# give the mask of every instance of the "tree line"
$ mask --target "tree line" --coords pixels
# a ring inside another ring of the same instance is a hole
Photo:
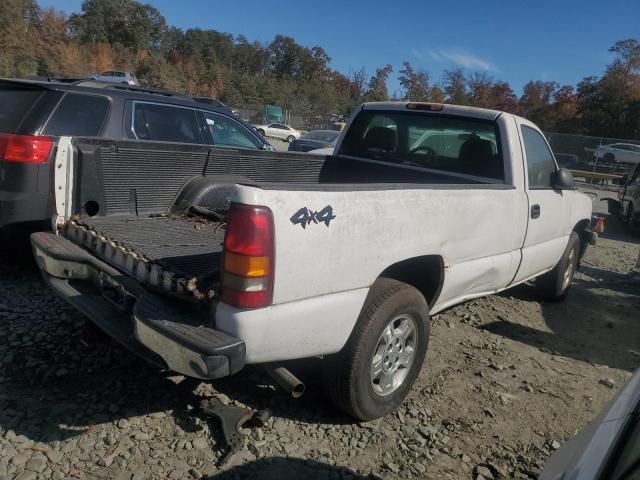
[[[445,70],[441,78],[433,79],[427,70],[415,68],[406,60],[397,73],[401,91],[389,93],[388,80],[395,73],[391,64],[383,65],[370,75],[362,68],[340,73],[330,67],[331,56],[320,46],[304,47],[288,36],[276,35],[272,41],[264,43],[249,40],[246,36],[196,28],[182,30],[168,24],[160,11],[153,6],[133,0],[84,0],[80,12],[69,14],[39,7],[37,0],[3,0],[0,10],[0,77],[50,76],[59,77],[83,77],[93,73],[115,69],[135,72],[142,84],[198,95],[214,97],[230,105],[241,106],[272,104],[282,106],[299,114],[325,116],[332,113],[349,113],[352,106],[364,101],[378,101],[392,98],[460,104],[497,109],[519,114],[533,121],[546,131],[623,138],[640,138],[640,42],[634,39],[621,40],[609,49],[613,58],[602,75],[586,77],[576,85],[561,85],[553,81],[532,80],[524,86],[522,95],[518,97],[507,81],[497,79],[485,72],[468,72],[459,68]]]

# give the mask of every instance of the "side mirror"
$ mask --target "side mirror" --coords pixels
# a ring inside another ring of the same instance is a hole
[[[563,190],[576,190],[575,181],[571,172],[565,168],[560,168],[552,174],[551,184],[554,189]]]

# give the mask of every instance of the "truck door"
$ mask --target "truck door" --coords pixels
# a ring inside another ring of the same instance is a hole
[[[523,119],[517,120],[525,168],[525,189],[529,203],[527,232],[522,250],[522,259],[520,267],[513,281],[515,283],[526,279],[553,268],[560,258],[567,244],[570,232],[569,221],[570,210],[566,192],[552,188],[551,184],[552,176],[558,168],[552,152],[545,138],[533,124]]]

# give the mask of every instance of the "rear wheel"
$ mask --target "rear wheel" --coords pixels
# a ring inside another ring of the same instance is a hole
[[[262,129],[258,129],[257,131],[260,135],[264,137],[265,135],[265,131]]]
[[[287,141],[288,143],[292,143],[295,139],[295,137],[291,135],[287,137]]]
[[[604,161],[609,162],[613,162],[615,161],[615,157],[611,152],[604,154],[603,159]]]
[[[567,246],[559,262],[552,270],[537,278],[535,282],[537,290],[542,298],[552,301],[559,301],[565,299],[571,286],[578,264],[580,252],[580,238],[576,232],[571,232]]]
[[[327,393],[335,405],[349,414],[361,420],[371,420],[385,415],[396,409],[403,401],[419,374],[427,350],[429,335],[429,314],[427,304],[422,294],[412,286],[392,279],[380,278],[372,285],[355,327],[346,345],[339,353],[324,358],[324,378]]]

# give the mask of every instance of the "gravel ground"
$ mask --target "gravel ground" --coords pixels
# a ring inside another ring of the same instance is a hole
[[[250,368],[231,378],[207,384],[155,370],[101,336],[90,335],[81,316],[57,298],[43,284],[27,250],[4,247],[0,259],[0,479],[83,478],[91,479],[266,478],[350,479],[381,478],[473,479],[534,478],[548,455],[591,419],[640,364],[640,328],[635,321],[640,304],[640,284],[629,273],[637,258],[640,242],[629,235],[612,219],[598,246],[590,250],[567,301],[555,304],[538,302],[527,285],[500,295],[468,302],[434,317],[428,357],[413,391],[397,413],[371,423],[355,424],[324,401],[314,375],[314,362],[298,366],[299,374],[307,380],[308,393],[298,401],[287,398],[259,368]],[[273,416],[264,428],[247,431],[246,446],[223,471],[217,467],[222,441],[219,426],[193,413],[199,399],[218,395],[224,402],[272,410]]]

